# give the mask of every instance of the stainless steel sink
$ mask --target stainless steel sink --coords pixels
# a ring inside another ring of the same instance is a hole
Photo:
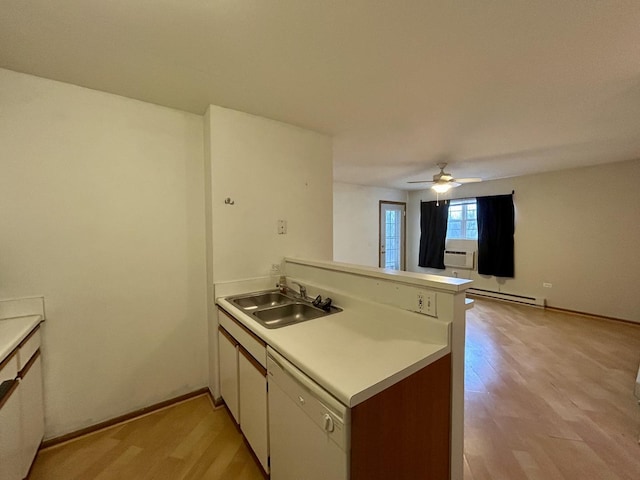
[[[309,305],[302,303],[294,303],[252,312],[254,317],[264,326],[268,328],[276,328],[328,315],[329,313]]]
[[[244,310],[254,310],[265,307],[289,304],[294,302],[295,300],[277,291],[270,291],[268,292],[261,292],[247,295],[243,295],[231,298],[230,301]]]
[[[253,319],[266,328],[272,329],[294,324],[340,312],[340,308],[332,306],[328,311],[323,310],[314,306],[309,302],[300,298],[291,297],[282,293],[277,290],[271,291],[259,292],[231,297],[228,300],[238,307],[247,312],[247,314],[251,313]]]

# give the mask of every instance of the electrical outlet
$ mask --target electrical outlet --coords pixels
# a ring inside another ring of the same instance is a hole
[[[275,274],[279,274],[280,272],[280,264],[276,263],[272,264],[271,265],[271,273]]]
[[[417,297],[417,311],[419,312],[423,312],[424,306],[424,293],[422,292],[418,292]]]
[[[425,290],[417,290],[417,300],[415,308],[417,312],[432,316],[436,316],[436,293],[431,291]]]
[[[543,285],[544,288],[552,288],[552,283],[544,282]]]

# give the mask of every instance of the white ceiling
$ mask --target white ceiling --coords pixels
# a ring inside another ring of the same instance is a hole
[[[334,136],[335,179],[344,182],[407,188],[406,180],[431,178],[438,160],[449,159],[449,171],[459,177],[478,176],[488,179],[640,158],[640,1],[604,0],[399,0],[391,1],[351,0],[135,0],[2,0],[0,7],[0,66],[201,114],[211,103],[287,122]]]

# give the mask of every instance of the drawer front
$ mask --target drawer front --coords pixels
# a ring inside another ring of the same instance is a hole
[[[218,308],[218,316],[219,324],[230,334],[234,337],[237,342],[245,348],[262,366],[266,368],[266,344],[245,327],[222,310]]]
[[[22,370],[27,364],[31,358],[40,347],[41,343],[40,328],[38,327],[32,331],[20,345],[18,351],[18,370]]]
[[[12,380],[17,377],[18,369],[18,357],[17,352],[12,352],[0,365],[0,383],[7,380]]]

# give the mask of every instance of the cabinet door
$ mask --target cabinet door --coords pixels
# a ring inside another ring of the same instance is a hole
[[[239,397],[238,372],[238,343],[223,328],[219,327],[218,334],[219,365],[220,385],[220,393],[236,422],[240,423]]]
[[[268,461],[268,448],[267,387],[266,370],[245,350],[240,346],[239,364],[240,390],[240,404],[241,430],[266,472],[269,472]]]
[[[44,433],[44,415],[41,356],[38,350],[21,373],[20,393],[22,436],[23,440],[22,444],[23,448],[22,461],[22,478],[26,477],[34,460],[43,437]]]
[[[22,471],[22,458],[20,424],[20,386],[18,380],[8,380],[0,385],[0,479],[5,480],[19,480],[23,478]]]

